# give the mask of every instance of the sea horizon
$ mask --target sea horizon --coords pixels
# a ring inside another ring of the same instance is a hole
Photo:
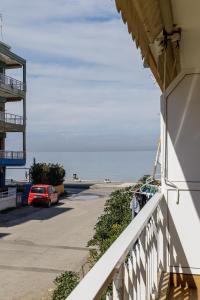
[[[13,169],[8,169],[6,179],[25,180],[25,174],[28,170],[32,164],[34,157],[37,163],[45,162],[46,163],[57,163],[63,165],[66,171],[66,179],[68,180],[73,178],[73,174],[76,173],[81,180],[94,180],[101,181],[107,178],[113,181],[132,182],[136,181],[145,174],[151,174],[153,169],[154,159],[155,161],[156,150],[133,150],[121,151],[117,150],[117,151],[71,151],[62,152],[64,151],[55,152],[47,151],[33,152],[27,151],[27,162],[25,168]]]

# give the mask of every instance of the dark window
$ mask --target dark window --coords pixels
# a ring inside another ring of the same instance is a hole
[[[46,193],[46,189],[43,187],[32,187],[31,189],[31,193],[37,193],[41,194]]]

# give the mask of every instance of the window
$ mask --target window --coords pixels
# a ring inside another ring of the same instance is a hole
[[[46,189],[43,187],[32,187],[31,189],[31,193],[35,193],[42,194],[46,193]]]

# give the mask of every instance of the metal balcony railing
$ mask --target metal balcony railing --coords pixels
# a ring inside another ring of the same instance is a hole
[[[0,159],[16,160],[23,160],[25,156],[24,152],[22,151],[8,151],[0,150]]]
[[[0,74],[0,84],[3,84],[9,86],[11,89],[21,91],[25,91],[25,83],[22,82],[6,75],[2,74]]]
[[[148,299],[156,299],[158,291],[159,267],[159,260],[158,256],[159,242],[160,207],[163,197],[161,193],[156,193],[149,201],[119,237],[82,280],[72,293],[68,296],[67,300],[75,300],[79,299],[86,300],[94,300],[101,299],[102,295],[104,295],[103,299],[109,300]]]
[[[20,116],[13,114],[2,112],[0,112],[0,121],[7,123],[18,125],[23,125],[23,118],[24,117]]]

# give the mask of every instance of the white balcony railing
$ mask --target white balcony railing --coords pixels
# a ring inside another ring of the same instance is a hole
[[[4,199],[9,197],[13,197],[14,196],[16,200],[16,188],[10,188],[12,189],[8,189],[8,191],[0,192],[0,202]]]
[[[2,112],[0,112],[0,121],[3,122],[11,124],[19,125],[23,125],[23,118],[24,117],[13,114]]]
[[[23,151],[8,151],[0,150],[0,159],[9,159],[13,160],[17,159],[21,160],[24,159],[24,155],[25,156]]]
[[[25,83],[22,82],[13,78],[0,73],[0,84],[1,84],[5,85],[14,90],[23,91],[25,91]]]
[[[92,300],[100,299],[104,293],[106,300],[149,299],[153,299],[157,296],[158,290],[159,265],[158,260],[158,246],[159,208],[162,198],[162,193],[158,193],[153,196],[136,217],[88,273],[74,290],[68,297],[67,300]]]
[[[12,189],[8,189],[8,191],[2,192],[0,194],[0,211],[6,209],[14,207],[16,207],[16,188],[10,188]]]

